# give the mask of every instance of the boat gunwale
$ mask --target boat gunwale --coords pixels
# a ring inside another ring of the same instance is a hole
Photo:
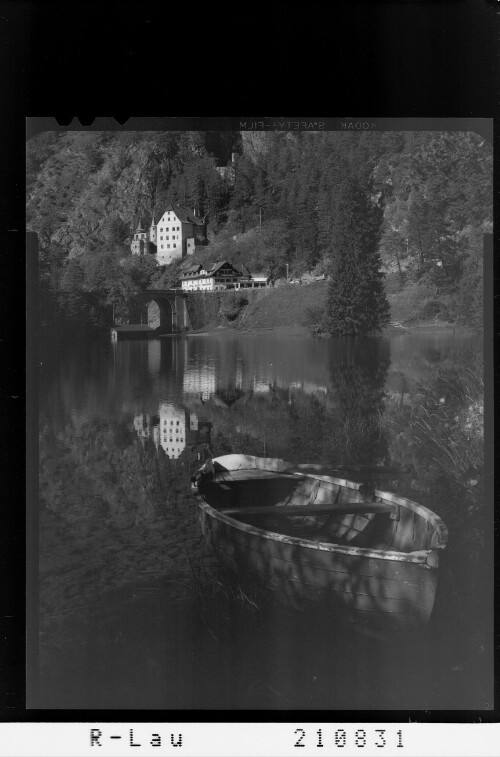
[[[374,489],[374,495],[378,498],[396,505],[401,506],[416,513],[435,527],[440,542],[433,549],[444,549],[448,540],[448,530],[445,524],[441,518],[429,508],[414,501],[396,494],[382,490]],[[357,490],[361,484],[345,479],[298,471],[294,473],[299,476],[305,476],[348,488]]]
[[[376,489],[374,493],[376,497],[411,510],[429,522],[435,527],[438,537],[438,544],[430,549],[405,552],[394,550],[384,550],[313,541],[299,537],[286,535],[244,523],[207,503],[195,486],[193,491],[200,509],[213,518],[244,533],[251,534],[270,541],[275,541],[318,551],[325,551],[347,556],[417,564],[428,569],[436,568],[438,551],[446,546],[448,538],[448,530],[441,518],[428,508],[413,501],[395,494]],[[316,479],[355,490],[359,489],[361,484],[346,479],[298,470],[293,470],[294,466],[282,460],[268,458],[281,468],[275,472],[289,472],[299,477]],[[247,463],[253,461],[254,466],[240,467],[233,470],[252,470],[256,468],[255,461],[268,459],[242,455],[228,455],[214,458],[213,462],[220,462],[225,457],[240,458]]]
[[[363,557],[373,559],[380,559],[399,562],[420,564],[424,567],[436,567],[428,564],[430,556],[435,552],[436,548],[415,551],[407,553],[398,551],[379,550],[322,542],[316,542],[298,537],[290,536],[260,528],[242,522],[216,509],[204,501],[200,494],[196,495],[200,509],[204,510],[209,516],[224,523],[229,526],[245,533],[254,535],[269,541],[274,541],[302,547],[317,551],[325,551],[353,557]]]

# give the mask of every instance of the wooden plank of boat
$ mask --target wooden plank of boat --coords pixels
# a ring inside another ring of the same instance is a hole
[[[297,479],[297,473],[269,471],[261,469],[220,470],[216,468],[216,472],[215,481],[221,481],[230,482],[235,481],[266,480],[270,479],[274,480]]]
[[[270,506],[238,507],[220,508],[221,512],[228,515],[234,515],[243,514],[247,515],[262,514],[269,514],[283,516],[292,516],[320,514],[353,514],[376,513],[395,513],[397,508],[391,505],[371,502],[358,502],[342,505],[325,504],[313,505]]]

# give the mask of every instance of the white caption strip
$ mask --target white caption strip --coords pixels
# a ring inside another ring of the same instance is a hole
[[[125,756],[176,755],[186,757],[300,757],[339,755],[343,757],[381,755],[389,757],[497,757],[500,753],[500,724],[481,723],[477,724],[361,723],[357,724],[325,723],[110,723],[89,722],[85,723],[0,723],[0,754],[12,757],[88,757]]]

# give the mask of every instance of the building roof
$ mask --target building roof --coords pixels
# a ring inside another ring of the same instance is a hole
[[[197,264],[199,265],[193,265],[183,271],[181,279],[194,278],[200,278],[207,277],[208,274],[201,275],[199,271],[206,270],[203,265]]]
[[[213,274],[217,272],[221,267],[228,266],[232,268],[237,274],[241,276],[245,274],[229,261],[225,260],[220,262],[216,262],[208,272],[208,273]]]
[[[233,269],[235,275],[243,279],[247,279],[251,278],[251,274],[247,272],[243,272],[229,261],[225,260],[223,261],[217,261],[210,269],[206,269],[203,265],[194,265],[185,270],[181,278],[183,279],[194,278],[208,278],[212,276],[215,276],[220,269],[227,266]],[[202,275],[198,272],[205,269],[207,273]]]
[[[173,211],[177,216],[181,222],[193,224],[199,226],[205,226],[204,221],[194,215],[187,209],[177,204],[170,204],[165,210],[165,212],[169,211]]]
[[[183,272],[184,274],[193,273],[200,271],[203,267],[201,264],[196,264],[186,268]]]

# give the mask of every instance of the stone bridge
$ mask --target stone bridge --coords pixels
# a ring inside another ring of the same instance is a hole
[[[162,334],[168,334],[179,333],[189,328],[189,319],[186,301],[186,293],[179,289],[150,289],[142,291],[138,299],[138,306],[140,313],[140,321],[147,324]]]

